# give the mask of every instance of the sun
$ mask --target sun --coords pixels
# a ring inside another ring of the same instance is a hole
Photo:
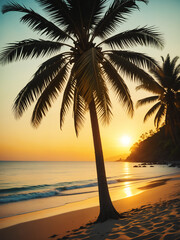
[[[125,147],[129,147],[131,143],[131,137],[128,135],[122,135],[124,136],[120,137],[120,141],[121,145],[123,145]]]

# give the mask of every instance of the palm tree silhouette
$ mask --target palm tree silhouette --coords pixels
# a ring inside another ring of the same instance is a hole
[[[140,45],[162,48],[164,43],[159,33],[153,27],[141,27],[119,33],[113,36],[110,36],[118,26],[125,21],[127,17],[133,10],[138,8],[135,0],[114,0],[108,7],[108,0],[36,0],[45,11],[49,14],[50,20],[45,18],[31,9],[29,9],[16,3],[10,3],[2,7],[2,13],[13,11],[24,13],[21,22],[25,23],[35,31],[44,35],[50,40],[42,40],[28,39],[15,43],[11,43],[2,51],[0,60],[3,64],[22,59],[41,57],[47,55],[54,55],[43,63],[35,73],[32,79],[18,94],[14,104],[15,117],[20,117],[29,106],[35,101],[37,101],[32,116],[32,124],[37,127],[54,101],[65,87],[60,112],[60,127],[62,128],[67,111],[73,105],[74,126],[77,135],[84,122],[85,113],[89,110],[91,122],[95,152],[99,193],[100,211],[98,221],[104,221],[109,218],[117,218],[120,216],[114,208],[111,201],[109,194],[106,177],[103,154],[99,129],[98,118],[103,121],[108,123],[112,117],[111,104],[108,91],[107,82],[111,85],[118,99],[126,107],[128,114],[133,115],[133,103],[127,86],[121,74],[123,74],[131,79],[147,84],[152,79],[141,67],[153,68],[157,63],[150,57],[144,54],[125,50],[125,48]],[[106,50],[101,49],[105,44]],[[116,49],[121,47],[121,51]],[[60,50],[65,47],[63,52]],[[138,1],[146,2],[145,0]]]
[[[164,123],[167,131],[169,131],[176,143],[179,141],[177,132],[179,132],[180,128],[180,64],[176,64],[179,57],[176,57],[171,60],[169,54],[168,54],[165,60],[162,56],[163,65],[153,69],[151,71],[157,82],[154,81],[152,84],[146,85],[142,84],[136,88],[139,89],[144,89],[155,94],[152,96],[148,97],[138,100],[137,107],[141,106],[148,103],[156,103],[149,109],[144,118],[144,122],[151,116],[156,113],[154,120],[154,125],[158,128],[162,122]]]

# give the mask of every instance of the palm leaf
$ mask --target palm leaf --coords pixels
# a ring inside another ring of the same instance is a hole
[[[49,84],[57,75],[66,62],[66,58],[63,57],[63,53],[48,60],[42,64],[34,75],[32,79],[20,92],[17,96],[15,100],[13,108],[15,113],[16,118],[17,117],[21,117],[23,113],[28,107],[32,103],[33,103]]]
[[[62,30],[54,24],[46,19],[40,15],[34,12],[35,11],[30,11],[28,14],[24,15],[21,19],[22,22],[26,23],[34,30],[46,35],[52,39],[54,40],[55,39],[60,41],[61,40],[65,41],[66,39],[70,39],[74,40],[66,32]]]
[[[115,30],[118,24],[124,22],[126,19],[128,14],[129,14],[133,11],[131,10],[137,9],[137,4],[136,6],[135,1],[130,1],[132,0],[124,1],[120,0],[118,1],[113,1],[111,5],[107,11],[104,16],[95,27],[93,34],[93,38],[97,36],[103,38],[107,37],[110,34]]]
[[[179,81],[180,75],[180,64],[178,64],[175,68],[174,70],[173,77],[175,81],[175,83]]]
[[[112,116],[112,112],[111,110],[112,106],[111,101],[109,97],[108,90],[103,78],[101,76],[100,78],[100,82],[99,82],[101,89],[101,93],[102,94],[98,95],[96,89],[94,92],[94,100],[96,108],[96,111],[99,118],[104,124],[109,124],[110,121]]]
[[[176,78],[176,81],[173,86],[173,90],[177,92],[180,92],[180,76]]]
[[[89,31],[92,27],[93,26],[99,21],[102,14],[102,12],[105,6],[105,4],[104,6],[105,0],[85,0],[87,1],[81,0],[75,0],[71,1],[68,0],[68,7],[73,20],[74,20],[74,24],[77,26],[79,26],[79,30],[81,31],[86,30],[84,31]]]
[[[0,58],[0,62],[4,64],[14,61],[24,59],[37,57],[41,57],[55,53],[55,52],[60,50],[64,43],[41,40],[28,39],[26,40],[14,43],[10,43],[1,53]]]
[[[92,100],[92,94],[96,89],[96,93],[100,99],[101,93],[101,88],[99,78],[100,80],[100,63],[102,60],[102,55],[98,52],[96,48],[91,48],[82,54],[80,58],[76,61],[74,69],[75,78],[77,79],[78,83],[78,88],[80,93],[85,101],[89,104]]]
[[[8,12],[15,11],[26,13],[30,12],[29,11],[29,9],[28,9],[23,5],[17,4],[19,3],[10,2],[9,3],[2,6],[2,12],[3,14]]]
[[[180,73],[180,71],[177,72],[176,67],[176,63],[179,58],[180,57],[175,57],[171,60],[169,55],[168,54],[163,64],[163,71],[165,76],[163,84],[168,87],[174,87],[172,86],[176,83],[177,73]]]
[[[164,80],[165,76],[162,68],[159,66],[158,68],[154,69],[150,69],[150,72],[154,77],[159,84],[163,87],[164,83]]]
[[[158,128],[159,128],[160,123],[165,114],[166,110],[166,108],[164,104],[161,104],[161,106],[158,111],[155,117],[154,121],[154,125]]]
[[[73,74],[73,70],[72,68],[71,74],[67,83],[63,96],[60,112],[60,128],[62,129],[63,124],[65,119],[65,115],[66,115],[73,101],[76,87],[77,82],[75,78],[73,77],[72,72]]]
[[[155,81],[151,82],[149,82],[147,86],[147,84],[142,84],[136,87],[136,90],[144,90],[154,93],[152,94],[157,94],[161,95],[164,94],[164,90],[163,87],[162,87]]]
[[[101,71],[100,64],[102,60],[102,55],[96,48],[92,48],[87,51],[76,61],[74,71],[74,75],[77,80],[77,87],[80,93],[84,100],[89,105],[94,98],[98,115],[100,119],[104,122],[109,122],[111,117],[111,103],[108,95],[108,91],[103,78],[102,75]]]
[[[73,112],[74,114],[74,124],[76,135],[77,137],[79,132],[79,131],[81,127],[82,127],[85,120],[85,117],[84,117],[86,109],[86,105],[83,99],[79,93],[78,92],[77,88],[75,89],[74,98]]]
[[[113,36],[101,42],[99,45],[104,44],[105,44],[111,47],[112,48],[118,47],[122,48],[138,46],[138,45],[145,46],[150,46],[160,48],[162,49],[164,44],[164,42],[160,34],[152,27],[143,27],[141,28],[136,28],[132,30],[126,31]]]
[[[105,0],[99,0],[91,1],[93,0],[85,1],[83,0],[83,1],[85,4],[87,9],[86,13],[87,25],[87,29],[91,29],[92,27],[98,23],[101,18],[102,13],[105,7],[105,4],[103,4],[107,1]]]
[[[172,75],[171,62],[171,60],[169,54],[168,54],[166,58],[167,59],[164,59],[162,68],[164,75],[168,76],[171,75]]]
[[[116,70],[111,63],[107,60],[105,61],[103,61],[102,66],[103,64],[104,72],[104,73],[106,76],[116,94],[118,98],[123,104],[127,109],[128,112],[132,117],[133,113],[133,102],[132,102],[130,94],[128,89],[124,81],[120,75],[118,74]]]
[[[71,15],[69,3],[66,2],[62,0],[36,0],[44,9],[50,16],[54,22],[60,25],[60,26],[64,26],[64,32],[68,33],[69,34],[74,33],[75,35],[78,34],[80,35],[79,26],[76,26],[75,22]]]
[[[171,62],[171,68],[173,69],[173,73],[176,67],[176,64],[179,58],[178,56],[177,56],[173,58]]]
[[[148,68],[149,69],[153,69],[158,66],[157,61],[145,54],[137,52],[129,51],[115,50],[111,50],[113,51],[107,51],[124,58],[128,61],[134,64],[138,67]],[[106,51],[103,52],[106,53]]]
[[[144,105],[148,103],[151,103],[159,99],[159,96],[152,96],[150,97],[144,98],[137,101],[136,107],[138,107]]]
[[[151,82],[154,82],[154,79],[147,73],[142,69],[138,67],[134,64],[126,59],[118,55],[114,52],[106,53],[108,56],[112,64],[116,66],[118,70],[126,76],[130,78],[131,80],[142,83],[145,85],[149,86]]]
[[[154,114],[155,111],[159,108],[160,108],[161,104],[160,100],[158,103],[157,103],[151,108],[150,109],[145,115],[144,119],[144,123],[152,114]]]
[[[67,78],[68,68],[68,64],[65,64],[51,82],[46,88],[41,95],[36,104],[33,113],[32,118],[32,122],[33,126],[37,127],[40,123],[42,119],[43,116],[46,116],[46,113],[49,109],[54,101],[59,95],[59,94],[61,91]]]
[[[45,34],[53,39],[62,40],[66,40],[67,38],[71,38],[68,34],[63,31],[54,24],[39,14],[32,10],[27,9],[25,6],[20,5],[16,3],[11,3],[7,5],[4,5],[1,12],[6,13],[10,11],[16,11],[24,13],[27,13],[21,18],[21,22],[27,23],[33,30],[40,32],[43,34]]]

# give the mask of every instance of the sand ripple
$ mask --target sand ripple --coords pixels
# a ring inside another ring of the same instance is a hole
[[[52,239],[61,240],[59,239],[80,240],[84,239],[95,240],[108,240],[112,239],[127,240],[131,239],[136,240],[141,240],[145,239],[152,240],[176,240],[180,239],[180,199],[178,198],[172,200],[160,202],[152,205],[153,204],[145,205],[138,209],[133,209],[130,211],[125,213],[128,218],[116,220],[110,220],[103,223],[93,224],[89,224],[81,227],[70,232],[62,238],[55,237]]]

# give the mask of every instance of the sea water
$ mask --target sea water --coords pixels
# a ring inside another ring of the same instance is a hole
[[[14,161],[10,162],[0,161],[0,210],[3,209],[5,210],[0,212],[0,218],[42,209],[50,207],[60,206],[98,196],[97,178],[95,162],[77,162],[73,161],[69,162],[26,162]],[[173,168],[166,165],[154,165],[154,167],[147,166],[145,167],[134,167],[135,163],[121,162],[105,162],[108,185],[111,193],[112,189],[124,189],[124,192],[120,192],[117,199],[130,196],[137,193],[137,191],[132,192],[133,186],[141,186],[150,181],[161,178],[168,177],[174,174],[179,174],[180,170],[177,168]],[[19,212],[15,210],[13,211],[10,210],[6,212],[6,209],[13,209],[14,203],[21,203],[20,206],[27,206],[24,210]],[[32,203],[33,199],[35,204],[28,205],[28,203]],[[32,209],[32,205],[37,207]]]

